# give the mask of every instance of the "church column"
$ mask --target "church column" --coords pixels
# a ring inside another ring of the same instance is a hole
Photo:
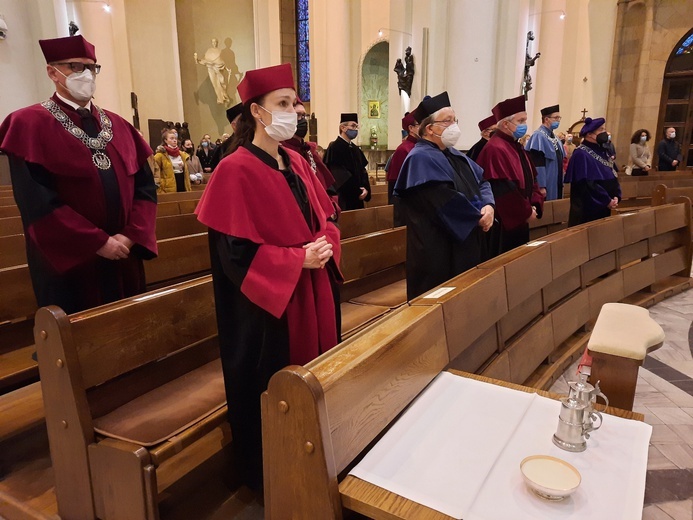
[[[311,109],[319,120],[318,141],[324,148],[337,137],[340,113],[350,111],[356,111],[356,101],[351,105],[350,89],[356,89],[356,71],[351,70],[350,39],[350,16],[348,0],[331,0],[327,2],[320,0],[311,0],[309,7],[310,19],[311,83]]]
[[[95,100],[98,105],[117,113],[128,121],[132,121],[132,113],[130,105],[130,93],[132,89],[132,77],[130,69],[130,60],[126,32],[125,9],[123,0],[110,0],[110,13],[103,8],[106,4],[98,2],[74,2],[68,5],[68,17],[80,27],[80,33],[95,46],[98,62],[103,66],[97,78],[97,90],[95,96]],[[116,47],[116,36],[118,43]]]
[[[530,24],[537,28],[535,32],[536,39],[530,52],[533,56],[536,52],[541,52],[541,56],[534,67],[530,70],[530,74],[533,79],[534,89],[529,95],[533,102],[531,107],[529,131],[534,131],[541,123],[541,117],[540,110],[544,107],[560,103],[562,113],[569,107],[565,105],[561,90],[560,78],[563,66],[563,55],[565,28],[566,19],[560,16],[566,12],[566,0],[542,1],[541,11],[537,11],[530,17]],[[566,112],[560,126],[560,130],[566,130],[573,120],[573,116]]]
[[[391,0],[390,5],[389,27],[397,31],[390,34],[389,42],[390,46],[389,73],[388,89],[390,104],[388,127],[388,149],[393,150],[397,148],[401,142],[400,134],[401,130],[401,120],[406,112],[415,109],[421,97],[416,87],[422,75],[422,69],[421,34],[417,35],[419,43],[418,48],[414,43],[417,39],[412,30],[412,0]],[[397,84],[397,76],[393,69],[397,58],[404,60],[405,49],[410,46],[412,50],[412,54],[414,58],[415,74],[411,92],[413,99],[404,92],[400,95]]]
[[[452,105],[460,122],[462,134],[457,144],[457,148],[468,149],[479,139],[478,121],[489,116],[496,101],[489,86],[495,84],[495,39],[489,30],[494,24],[499,6],[497,0],[488,0],[484,2],[477,2],[473,0],[459,0],[450,2],[447,20],[448,25],[446,47],[445,78],[445,89],[449,94]]]
[[[524,69],[525,57],[526,35],[528,31],[528,24],[530,0],[517,0],[512,2],[502,2],[497,11],[496,23],[491,26],[496,28],[496,32],[489,35],[489,40],[496,40],[496,56],[495,79],[492,87],[494,96],[496,102],[519,95]]]
[[[256,68],[262,68],[277,65],[281,63],[281,40],[280,9],[279,0],[254,0],[253,10],[254,14],[255,34],[255,38]]]

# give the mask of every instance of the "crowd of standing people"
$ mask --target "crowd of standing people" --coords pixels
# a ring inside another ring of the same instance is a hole
[[[56,304],[71,313],[145,291],[142,261],[157,256],[155,229],[157,193],[191,191],[192,185],[209,181],[195,212],[208,231],[220,348],[236,462],[243,482],[256,489],[262,486],[260,397],[273,373],[288,364],[305,364],[340,342],[340,211],[360,209],[372,198],[367,159],[356,142],[360,128],[357,113],[341,113],[338,134],[322,157],[316,144],[307,142],[306,109],[296,93],[291,67],[287,64],[248,71],[237,87],[241,102],[226,111],[233,134],[215,142],[205,133],[196,148],[186,125],[165,127],[155,154],[130,123],[92,103],[99,69],[94,46],[79,36],[40,41],[55,93],[48,101],[11,113],[0,127],[0,149],[9,155],[14,193],[24,226],[29,267],[38,305]],[[478,125],[482,137],[466,155],[455,148],[461,134],[458,118],[446,91],[425,99],[401,120],[405,137],[387,167],[388,193],[396,209],[397,222],[407,226],[407,298],[412,299],[485,260],[527,243],[531,221],[542,218],[544,202],[563,197],[564,183],[570,183],[570,226],[609,216],[621,199],[614,152],[604,118],[586,118],[578,136],[556,134],[562,120],[558,103],[541,109],[541,124],[527,140],[528,120],[524,95],[499,101]],[[655,158],[648,144],[652,135],[644,128],[634,133],[630,149],[633,175],[647,175]],[[674,128],[668,128],[657,149],[658,170],[674,170],[682,159]],[[50,139],[34,139],[49,132]]]

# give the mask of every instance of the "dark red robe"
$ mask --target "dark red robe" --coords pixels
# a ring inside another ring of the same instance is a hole
[[[57,304],[70,313],[136,294],[144,290],[144,273],[141,260],[155,257],[157,253],[155,230],[156,206],[156,190],[152,174],[147,162],[151,149],[131,125],[116,114],[106,111],[112,123],[113,135],[105,150],[113,165],[107,172],[99,171],[94,164],[90,150],[78,139],[72,136],[41,103],[11,113],[0,126],[0,149],[9,155],[13,189],[25,230],[28,262],[39,306]],[[110,237],[119,232],[135,242],[128,260],[110,261],[95,254]],[[73,108],[65,104],[54,95],[53,99],[78,127],[82,128],[82,120]],[[99,114],[92,103],[92,114],[100,131]]]
[[[228,401],[228,411],[234,438],[233,447],[241,477],[248,486],[257,487],[262,483],[260,397],[273,373],[290,363],[303,365],[337,344],[337,328],[332,283],[339,280],[340,242],[339,231],[330,219],[334,209],[324,189],[306,161],[295,152],[279,146],[279,152],[288,168],[280,172],[276,159],[250,143],[222,159],[204,192],[196,211],[199,220],[210,228],[209,234],[220,348]],[[333,246],[334,256],[323,269],[304,269],[305,245],[324,235]]]
[[[529,229],[528,220],[532,213],[532,206],[536,208],[538,217],[541,218],[544,198],[540,192],[536,180],[536,170],[523,146],[512,137],[498,130],[489,140],[480,153],[477,162],[484,170],[484,178],[490,182],[495,200],[495,215],[500,223],[500,252],[504,252],[529,241]]]
[[[389,165],[386,177],[388,184],[388,201],[391,205],[393,202],[393,194],[394,186],[400,173],[404,161],[415,145],[418,140],[417,138],[410,135],[408,135],[406,139],[399,145],[393,154]]]

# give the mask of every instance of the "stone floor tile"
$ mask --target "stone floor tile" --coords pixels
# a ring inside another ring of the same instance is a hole
[[[638,395],[650,393],[655,392],[660,392],[656,388],[647,382],[643,379],[638,379],[636,386],[636,390],[635,394],[637,399]]]
[[[648,424],[652,425],[667,424],[661,420],[658,416],[654,414],[651,408],[643,406],[636,410],[644,415],[644,421]],[[634,406],[634,411],[636,411],[635,408]]]
[[[693,417],[693,408],[681,408],[681,410],[682,410]]]
[[[678,467],[678,466],[665,456],[659,448],[664,445],[655,446],[651,445],[648,449],[648,455],[647,470],[657,470],[674,469]],[[671,445],[674,446],[679,446],[677,445]]]
[[[652,393],[648,394],[643,394],[636,397],[634,404],[641,406],[645,406],[649,408],[656,407],[672,407],[676,406],[674,402],[670,399],[668,395],[663,393]],[[670,390],[672,393],[674,392]]]
[[[654,445],[665,444],[681,444],[685,442],[683,438],[682,438],[670,426],[661,424],[663,425],[652,425],[653,430],[650,443]]]
[[[663,423],[668,425],[679,424],[688,424],[693,425],[693,417],[692,417],[678,407],[647,407],[650,411],[660,419]]]
[[[681,501],[667,502],[657,504],[657,506],[675,520],[691,520],[693,517],[693,500],[685,500]]]
[[[671,429],[685,442],[689,444],[693,444],[693,425],[688,425],[672,424],[667,426]]]
[[[643,513],[642,520],[673,520],[672,517],[658,507],[658,505],[653,504],[644,508]]]
[[[687,469],[670,469],[666,470],[647,470],[644,504],[657,504],[668,502],[693,499],[693,470]]]
[[[693,450],[688,444],[661,444],[656,447],[661,453],[665,457],[679,468],[682,469],[693,469]],[[649,458],[648,460],[648,470],[649,468]],[[665,470],[670,468],[661,468]]]

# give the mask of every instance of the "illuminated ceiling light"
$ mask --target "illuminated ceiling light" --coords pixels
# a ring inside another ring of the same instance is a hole
[[[563,11],[561,11],[561,13],[559,17],[562,20],[564,20],[566,16],[565,12]]]
[[[107,13],[111,13],[112,9],[110,5],[110,3],[106,2],[103,7],[104,11]]]
[[[382,37],[383,35],[383,30],[381,29],[379,29],[378,34],[379,37]]]

